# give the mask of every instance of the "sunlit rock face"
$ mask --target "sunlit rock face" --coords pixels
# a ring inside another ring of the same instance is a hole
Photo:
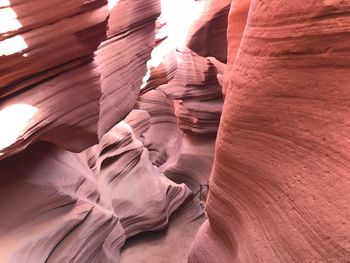
[[[0,118],[1,122],[0,139],[0,159],[22,150],[32,143],[40,139],[52,142],[65,149],[72,151],[80,151],[96,143],[97,141],[97,126],[99,111],[99,99],[101,95],[100,84],[100,74],[95,63],[89,63],[52,78],[45,82],[23,90],[14,95],[4,99],[0,104]],[[75,98],[73,103],[71,98]]]
[[[203,134],[216,134],[218,127],[222,110],[223,98],[221,87],[218,80],[218,75],[223,73],[225,66],[214,58],[205,58],[200,56],[188,49],[184,49],[180,52],[176,52],[177,58],[177,69],[174,78],[166,85],[159,87],[160,90],[164,92],[166,96],[174,100],[175,104],[175,114],[179,121],[179,125],[182,130],[188,133]]]
[[[210,174],[214,155],[215,137],[219,124],[223,100],[222,90],[217,78],[217,74],[223,73],[225,66],[214,58],[205,58],[200,56],[188,49],[184,49],[180,51],[174,51],[173,58],[176,62],[176,69],[169,82],[156,87],[152,90],[145,91],[139,96],[137,108],[147,111],[150,115],[150,127],[144,135],[144,144],[150,153],[150,160],[169,178],[178,183],[185,183],[193,192],[197,192],[202,184],[207,185]],[[161,62],[158,67],[152,68],[152,73],[162,72],[163,66]],[[194,209],[193,216],[198,216],[198,209]],[[192,167],[196,163],[196,168]],[[164,57],[168,59],[169,55]]]
[[[223,104],[221,81],[226,68],[225,61],[227,43],[223,42],[219,49],[205,48],[206,43],[216,31],[224,41],[227,3],[214,4],[210,1],[163,1],[162,16],[159,0],[135,1],[128,0],[44,1],[0,0],[0,201],[0,214],[5,216],[0,218],[0,262],[118,262],[120,250],[127,239],[140,233],[165,228],[172,214],[180,208],[186,210],[186,220],[193,220],[204,213],[195,196],[201,184],[207,185],[214,158],[214,146]],[[193,48],[187,42],[192,40]]]
[[[106,1],[67,1],[29,2],[12,0],[0,2],[0,20],[0,115],[10,123],[1,122],[0,139],[0,154],[2,158],[22,150],[32,143],[40,139],[50,141],[67,150],[79,152],[98,142],[97,132],[100,108],[99,101],[101,95],[100,72],[97,68],[97,64],[92,62],[93,53],[106,35],[106,31],[108,12]]]
[[[61,147],[70,151],[79,152],[97,143],[99,138],[130,112],[135,105],[143,78],[147,70],[145,65],[155,44],[155,22],[160,12],[160,2],[152,0],[132,3],[126,1],[104,1],[56,1],[48,3],[25,3],[21,1],[1,1],[0,68],[1,73],[0,82],[0,108],[2,119],[17,119],[18,125],[5,125],[0,132],[0,159],[22,150],[31,143],[41,139],[52,142]],[[23,116],[24,108],[16,104],[25,104],[34,113],[18,120],[18,116]],[[91,62],[94,56],[95,62]],[[97,53],[93,54],[98,47]]]
[[[83,58],[91,55],[100,43],[105,37],[105,28],[107,24],[107,19],[108,11],[105,0],[82,1],[72,0],[70,1],[60,0],[41,2],[30,2],[14,0],[1,1],[0,6],[1,10],[0,43],[0,85],[1,89],[6,87],[7,93],[11,93],[18,89],[16,85],[13,87],[9,85],[34,77],[31,82],[37,82],[55,74],[65,71],[69,64],[81,63]],[[45,72],[52,69],[56,73]]]
[[[224,79],[226,98],[216,146],[216,155],[207,205],[209,220],[200,230],[192,247],[189,262],[322,262],[347,262],[350,257],[349,235],[350,231],[349,151],[350,143],[349,117],[350,112],[349,65],[349,15],[350,5],[348,1],[295,1],[289,2],[257,0],[247,1],[232,1],[228,29],[229,63]]]
[[[162,1],[163,11],[157,29],[157,45],[152,53],[152,57],[148,64],[149,71],[144,80],[141,94],[138,99],[137,108],[148,111],[151,118],[151,125],[149,129],[144,135],[144,144],[149,151],[151,160],[169,178],[178,183],[185,183],[194,193],[198,192],[201,184],[207,185],[214,157],[214,150],[215,138],[220,119],[223,101],[223,96],[220,81],[225,70],[225,65],[213,57],[204,57],[194,52],[186,46],[186,39],[191,39],[196,31],[190,29],[199,27],[201,23],[213,26],[209,16],[206,12],[202,13],[211,4],[204,1],[181,1],[177,3],[170,1]],[[194,218],[201,210],[193,209],[190,217]],[[195,162],[196,168],[192,167]],[[181,17],[180,22],[177,17]]]
[[[189,254],[189,263],[275,262],[348,262],[350,257],[349,235],[350,231],[349,150],[350,146],[349,27],[350,3],[343,0],[278,1],[274,0],[162,0],[162,13],[159,1],[105,0],[54,0],[48,1],[0,0],[0,262],[119,262],[119,252],[127,239],[140,233],[165,228],[172,214],[180,208],[186,210],[186,220],[193,220],[204,212],[194,194],[211,179],[207,207],[209,220],[201,227]]]

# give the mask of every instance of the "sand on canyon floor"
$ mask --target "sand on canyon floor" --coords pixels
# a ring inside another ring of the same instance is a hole
[[[171,220],[168,228],[160,231],[145,233],[140,234],[127,240],[126,244],[125,244],[121,253],[121,263],[187,263],[187,255],[190,246],[199,228],[206,219],[206,215],[203,215],[195,220],[190,222],[186,222],[175,220]]]

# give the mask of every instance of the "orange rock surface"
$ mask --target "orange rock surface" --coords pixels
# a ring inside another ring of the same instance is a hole
[[[225,76],[226,97],[216,145],[216,153],[207,206],[209,221],[203,225],[192,247],[188,262],[208,263],[213,262],[228,263],[237,262],[348,262],[350,258],[350,166],[350,122],[348,117],[350,112],[350,72],[349,1],[334,0],[326,1],[297,1],[257,0],[247,1],[232,1],[228,27],[229,63]]]

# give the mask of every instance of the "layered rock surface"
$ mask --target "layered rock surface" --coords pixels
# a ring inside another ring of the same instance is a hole
[[[145,64],[149,59],[153,48],[155,44],[155,22],[160,13],[160,4],[158,0],[136,1],[121,0],[119,1],[109,1],[110,16],[108,22],[108,40],[104,41],[99,47],[96,53],[96,60],[100,66],[101,74],[102,96],[100,102],[101,106],[99,124],[99,137],[101,137],[118,122],[122,120],[134,107],[139,94],[143,78],[147,71]]]
[[[150,126],[150,117],[147,111],[133,111],[128,115],[135,105],[146,70],[146,64],[155,43],[155,22],[160,12],[159,1],[130,2],[122,1],[75,1],[30,2],[14,1],[1,3],[0,82],[0,137],[1,197],[4,202],[0,206],[1,220],[1,262],[63,262],[118,262],[119,252],[126,239],[140,232],[163,228],[167,225],[169,216],[191,195],[190,189],[183,184],[177,184],[168,179],[151,161],[148,152],[142,141],[143,135]],[[80,154],[72,152],[80,152],[97,143],[97,145]],[[127,116],[126,121],[119,122]]]
[[[133,111],[127,116],[126,121],[120,122],[102,137],[100,144],[89,149],[87,153],[89,164],[96,176],[97,183],[100,193],[100,201],[103,206],[113,211],[119,216],[121,223],[125,231],[126,237],[132,236],[144,231],[157,230],[165,227],[168,221],[170,214],[179,207],[190,194],[190,190],[183,184],[177,185],[165,177],[158,168],[154,166],[150,160],[148,151],[141,142],[141,137],[149,126],[149,114],[145,111]],[[133,127],[133,128],[127,123],[128,121]]]
[[[174,32],[181,38],[184,34],[181,29],[184,25],[184,21],[179,24],[174,23],[174,15],[179,12],[184,14],[182,20],[188,20],[196,17],[176,8],[175,2],[163,1],[163,5],[167,8],[158,24],[157,37],[158,41],[148,65],[149,70],[146,76],[141,94],[138,99],[137,108],[148,111],[151,118],[151,125],[149,129],[144,135],[144,145],[149,149],[152,162],[173,181],[186,184],[193,192],[198,193],[201,184],[206,185],[209,177],[214,156],[214,149],[215,137],[220,118],[223,101],[222,89],[219,81],[225,69],[225,65],[213,57],[202,57],[176,41],[172,42]],[[193,29],[200,23],[210,26],[212,21],[206,12],[194,22]],[[198,2],[186,2],[185,6],[200,9],[205,4]],[[188,24],[187,40],[191,39],[193,32],[189,30],[190,24]],[[192,212],[192,218],[198,216],[199,210],[195,209]],[[194,163],[199,164],[194,168]],[[168,13],[173,10],[173,14]]]
[[[30,1],[13,1],[0,1],[1,24],[0,29],[0,124],[0,140],[1,199],[0,214],[9,216],[0,218],[0,261],[59,262],[115,262],[125,239],[145,231],[165,228],[172,213],[181,206],[186,212],[186,221],[198,217],[203,211],[192,198],[201,185],[206,185],[215,159],[207,205],[209,218],[200,231],[189,258],[189,262],[348,262],[350,257],[349,236],[349,120],[349,5],[347,1],[296,1],[281,4],[278,0],[190,1],[188,6],[204,7],[204,12],[192,27],[182,48],[170,45],[174,39],[164,33],[167,26],[170,34],[175,27],[166,17],[156,20],[160,13],[159,1]],[[214,159],[214,145],[223,105],[223,93],[227,96]]]
[[[68,1],[60,0],[56,0],[48,2],[42,1],[29,2],[12,0],[1,3],[0,53],[0,85],[1,89],[6,88],[6,94],[16,92],[18,83],[22,81],[33,82],[37,82],[53,75],[46,71],[54,70],[54,74],[64,71],[68,67],[67,63],[78,63],[74,60],[80,60],[85,57],[90,56],[105,37],[105,28],[107,24],[107,20],[108,12],[105,0],[82,1],[72,0]],[[28,80],[29,77],[32,81]]]
[[[163,20],[159,19],[160,6],[158,1],[102,0],[11,1],[0,1],[0,215],[0,256],[0,262],[118,262],[119,252],[126,239],[144,231],[157,230],[167,226],[170,215],[181,206],[188,221],[198,217],[203,211],[194,197],[200,186],[206,185],[214,162],[207,205],[209,220],[202,226],[192,247],[188,262],[347,262],[350,258],[349,235],[350,231],[349,186],[349,74],[349,3],[343,0],[319,1],[236,0],[188,1],[187,7],[205,8],[203,13],[187,34],[176,29],[189,28],[187,22],[194,18],[184,9],[175,11],[183,15],[181,25],[164,13]],[[226,97],[214,159],[214,145],[223,103],[222,92]],[[173,43],[175,30],[185,40],[179,48]]]
[[[92,171],[79,155],[63,150],[51,144],[41,142],[30,147],[26,151],[1,161],[0,166],[2,172],[0,177],[1,183],[0,197],[3,201],[0,206],[0,229],[1,235],[0,242],[1,262],[60,262],[64,261],[85,262],[115,262],[118,257],[118,252],[125,239],[124,231],[118,218],[110,211],[97,204],[100,196]]]
[[[98,142],[97,137],[97,127],[99,112],[99,99],[101,95],[100,84],[100,74],[95,63],[89,63],[54,77],[40,84],[32,86],[22,90],[14,95],[4,98],[0,104],[0,119],[2,124],[0,132],[0,158],[3,158],[22,150],[32,143],[41,139],[52,142],[65,149],[76,152],[81,151]],[[70,99],[74,97],[74,104]]]
[[[349,65],[349,15],[350,6],[348,1],[297,1],[289,2],[257,0],[247,1],[232,1],[229,22],[228,38],[229,46],[229,64],[225,76],[226,98],[216,146],[216,155],[207,205],[209,221],[203,225],[192,247],[189,262],[312,262],[348,262],[350,257],[349,235],[350,231],[349,158],[350,134],[348,116],[350,112]]]
[[[99,111],[98,99],[101,93],[99,77],[100,73],[95,64],[91,62],[94,51],[105,37],[106,33],[108,10],[105,1],[51,1],[47,3],[43,1],[37,1],[29,3],[14,0],[1,2],[0,69],[0,113],[2,124],[0,132],[0,152],[1,158],[22,150],[31,143],[41,139],[48,140],[68,150],[78,152],[98,142],[96,134]],[[76,98],[74,102],[70,101],[72,97]]]

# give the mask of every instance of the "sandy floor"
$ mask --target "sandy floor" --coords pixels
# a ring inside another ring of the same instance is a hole
[[[141,234],[130,239],[126,243],[121,254],[121,263],[186,263],[187,253],[194,237],[202,223],[205,221],[205,215],[196,220],[191,222],[180,222],[182,221],[171,222],[168,229],[161,231]]]

